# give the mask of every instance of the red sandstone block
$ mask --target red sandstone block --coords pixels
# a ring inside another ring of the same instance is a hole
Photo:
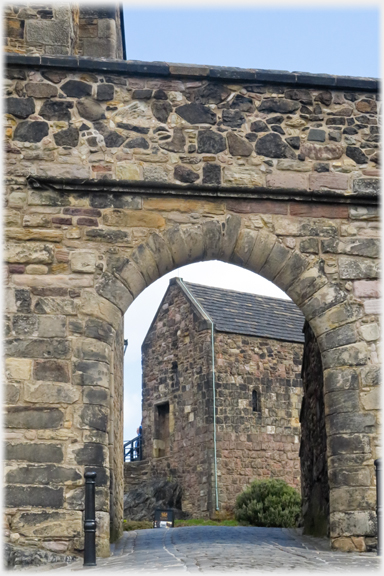
[[[52,222],[53,224],[66,225],[72,225],[72,218],[70,217],[52,217]]]
[[[285,170],[283,174],[277,174],[267,175],[266,179],[266,183],[268,187],[286,188],[295,189],[303,189],[308,190],[309,175],[305,173],[287,173]]]
[[[77,225],[82,226],[98,227],[98,222],[96,219],[85,217],[79,217],[77,220]]]
[[[304,216],[322,218],[348,218],[348,206],[338,205],[322,204],[302,203],[299,202],[295,203],[290,203],[290,216]]]
[[[288,204],[283,202],[273,202],[253,200],[252,201],[234,200],[229,200],[226,204],[228,210],[239,213],[259,213],[282,214],[288,214]]]
[[[20,274],[24,273],[25,269],[25,266],[21,264],[9,264],[9,273],[14,274]]]
[[[102,214],[100,210],[93,208],[87,208],[69,207],[65,207],[62,213],[74,216],[83,216],[94,217],[96,218],[101,217]]]
[[[348,190],[348,181],[349,177],[347,174],[337,173],[316,173],[311,173],[309,178],[310,190],[319,190],[323,188],[342,190]]]
[[[95,172],[111,172],[112,168],[110,166],[94,165],[92,167],[92,171]]]
[[[356,297],[377,298],[380,296],[380,284],[378,280],[360,280],[353,282],[353,292]]]

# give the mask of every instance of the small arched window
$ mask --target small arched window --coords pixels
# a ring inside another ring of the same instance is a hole
[[[255,390],[253,390],[252,393],[252,411],[255,412],[260,412],[260,401],[258,392]]]

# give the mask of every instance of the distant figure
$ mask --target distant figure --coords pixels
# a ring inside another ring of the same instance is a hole
[[[134,459],[141,460],[142,458],[142,425],[140,425],[137,429],[137,433],[138,437],[135,443],[136,458]]]

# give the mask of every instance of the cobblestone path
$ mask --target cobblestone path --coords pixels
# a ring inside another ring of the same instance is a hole
[[[305,573],[319,571],[332,573],[347,571],[360,574],[380,570],[380,562],[375,553],[356,554],[330,551],[328,543],[325,539],[304,537],[294,530],[274,528],[240,527],[185,527],[173,529],[143,530],[135,532],[126,532],[116,545],[112,545],[112,557],[97,560],[97,568],[85,568],[88,571],[108,574],[115,571],[124,571],[136,573],[168,572],[183,573],[218,571],[223,572],[246,571],[254,573],[280,571],[292,571]],[[78,562],[65,569],[70,572],[83,570],[82,562]],[[65,568],[56,568],[59,572]]]

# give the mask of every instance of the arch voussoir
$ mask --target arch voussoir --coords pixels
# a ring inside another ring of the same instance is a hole
[[[120,309],[123,314],[125,312],[133,301],[133,297],[131,293],[123,283],[110,273],[104,272],[95,287],[97,293],[111,302]]]

